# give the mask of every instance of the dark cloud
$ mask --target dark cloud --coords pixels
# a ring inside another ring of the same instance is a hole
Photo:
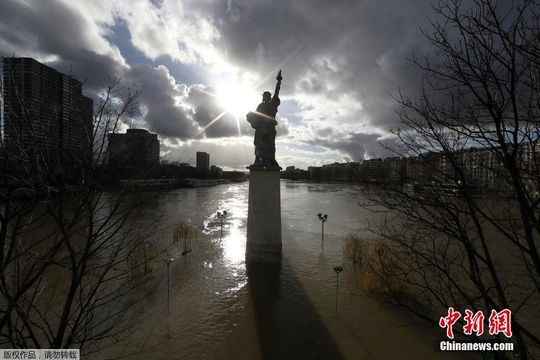
[[[365,159],[369,158],[388,157],[395,156],[393,152],[385,149],[380,146],[381,139],[379,135],[375,134],[359,133],[355,133],[344,139],[337,140],[319,139],[307,142],[310,144],[336,151],[341,154],[343,161],[347,161],[360,162]],[[383,141],[386,145],[390,146],[394,143],[395,139],[388,139]]]
[[[200,127],[204,129],[204,136],[211,138],[238,136],[239,134],[236,118],[229,113],[227,111],[224,107],[211,100],[209,100],[195,109],[194,119]]]
[[[220,13],[216,14],[219,18],[218,25],[222,35],[222,42],[229,60],[241,67],[255,70],[265,74],[274,68],[305,41],[309,38],[314,30],[301,14],[295,11],[290,2],[282,1],[272,1],[228,0],[226,8],[220,8]]]
[[[0,3],[0,33],[3,39],[12,45],[14,49],[19,49],[20,44],[24,44],[26,51],[33,52],[38,51],[45,54],[64,54],[79,50],[84,46],[85,30],[77,20],[78,16],[68,7],[61,3],[57,3],[53,6],[45,2],[32,2],[26,3],[14,0],[5,0]],[[24,54],[15,54],[20,57]]]
[[[320,128],[316,129],[315,133],[316,133],[318,137],[326,138],[331,136],[334,132],[333,128],[331,127],[323,127],[325,128]]]
[[[140,105],[144,114],[144,120],[149,130],[159,134],[161,137],[174,139],[185,140],[192,139],[198,131],[198,128],[191,118],[192,114],[192,110],[186,104],[181,101],[186,95],[186,87],[181,85],[177,85],[174,80],[170,75],[167,68],[161,66],[155,69],[146,65],[139,64],[132,67],[126,74],[126,82],[136,88],[141,90]]]

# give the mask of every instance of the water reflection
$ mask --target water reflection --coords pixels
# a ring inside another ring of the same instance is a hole
[[[204,226],[203,233],[210,236],[223,251],[223,259],[229,267],[235,268],[242,266],[245,259],[245,236],[247,216],[247,199],[242,187],[239,186],[235,187],[230,187],[223,193],[224,198],[219,200],[216,204],[216,208],[222,209],[228,213],[221,219],[214,213],[209,215],[204,221]],[[223,230],[223,236],[220,235]]]
[[[222,245],[223,247],[225,260],[232,266],[243,263],[245,259],[246,244],[245,237],[245,231],[238,229],[240,228],[233,223],[228,233],[223,239]]]

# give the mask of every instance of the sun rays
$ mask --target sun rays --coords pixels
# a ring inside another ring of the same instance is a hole
[[[266,80],[280,69],[300,51],[305,47],[305,46],[313,37],[312,35],[301,44],[293,51],[279,64],[258,81],[253,84],[244,86],[233,84],[228,84],[215,93],[203,90],[198,90],[203,93],[214,98],[224,110],[212,119],[195,134],[194,138],[201,136],[211,126],[221,119],[227,114],[231,114],[235,119],[238,132],[238,136],[242,136],[240,118],[245,116],[257,103],[251,104],[250,99],[257,94],[257,90]],[[257,113],[262,116],[267,115]]]
[[[200,130],[195,134],[195,138],[206,131],[206,129],[212,125],[226,114],[229,112],[226,110],[225,110],[222,112],[214,118]]]
[[[242,136],[240,121],[240,118],[245,116],[249,110],[250,104],[246,104],[246,99],[252,95],[253,90],[248,87],[243,88],[238,86],[233,86],[229,85],[233,88],[228,91],[223,90],[216,93],[200,89],[199,91],[215,99],[219,105],[224,110],[222,111],[212,119],[195,134],[194,138],[198,137],[206,131],[211,126],[228,114],[234,118],[236,122],[236,127],[238,131],[238,136]]]

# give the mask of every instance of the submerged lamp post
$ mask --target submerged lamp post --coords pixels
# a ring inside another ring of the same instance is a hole
[[[170,281],[170,277],[169,272],[170,274],[169,267],[170,263],[175,259],[172,258],[168,258],[163,261],[166,263],[167,267],[167,307],[169,311],[170,293],[170,287],[169,289]]]
[[[226,216],[227,215],[227,211],[223,211],[223,213],[222,213],[218,211],[217,213],[217,217],[219,218],[221,223],[221,227],[220,238],[222,238],[223,234],[223,220]]]
[[[322,244],[324,244],[324,224],[327,220],[328,216],[326,213],[323,217],[321,213],[319,213],[318,216],[319,220],[321,220],[322,224]]]
[[[339,274],[342,270],[343,272],[343,267],[341,265],[337,265],[333,267],[333,269],[336,273],[337,278],[336,279],[336,314],[338,310],[338,294],[339,278]]]

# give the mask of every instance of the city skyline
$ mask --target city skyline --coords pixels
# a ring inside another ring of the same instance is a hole
[[[338,6],[323,2],[294,1],[290,3],[229,1],[225,4],[193,1],[142,1],[134,5],[121,2],[98,4],[79,1],[65,2],[58,0],[48,2],[8,0],[0,3],[0,56],[31,57],[66,74],[72,74],[84,83],[84,93],[96,101],[103,76],[120,76],[124,87],[141,91],[139,112],[132,117],[133,126],[158,134],[164,159],[187,162],[198,150],[215,154],[214,162],[228,169],[242,170],[253,162],[253,132],[244,115],[258,106],[263,90],[273,91],[277,70],[282,69],[283,75],[276,141],[276,158],[282,167],[293,165],[303,168],[337,162],[361,161],[365,159],[392,156],[378,142],[394,143],[387,130],[398,122],[397,105],[390,96],[400,89],[414,93],[418,87],[419,72],[410,66],[409,58],[416,54],[423,56],[429,48],[419,29],[429,27],[428,19],[435,19],[435,13],[428,0],[405,6],[396,0],[373,3],[346,1]]]
[[[84,148],[83,126],[76,126],[85,117],[88,126],[89,116],[84,116],[83,103],[92,100],[81,95],[81,83],[65,75],[30,58],[14,58],[10,57],[3,60],[4,99],[8,110],[4,111],[5,121],[6,141],[16,139],[27,143],[25,147],[37,146],[40,151],[50,146],[59,147],[65,146],[68,151]],[[152,134],[147,129],[128,128],[125,133],[107,133],[109,153],[107,164],[117,166],[158,166],[160,162],[160,146],[157,134]],[[340,175],[331,175],[332,179],[350,180],[387,181],[416,181],[425,176],[422,171],[413,170],[416,160],[412,157],[411,172],[399,164],[409,157],[395,156],[396,157],[365,159],[360,162],[336,162],[322,165],[322,168],[332,169],[333,174],[337,168]],[[491,187],[494,182],[495,163],[499,162],[490,150],[471,147],[452,152],[460,157],[465,154],[470,180],[481,185]],[[50,126],[39,126],[31,132],[38,136],[33,140],[36,144],[32,145],[17,119],[22,115],[15,116],[14,109],[20,108],[20,104],[28,105],[36,114],[40,114],[42,124],[48,123],[52,118],[60,117],[62,125],[56,131]],[[439,161],[441,179],[453,176],[448,170],[448,162],[443,153],[429,152],[418,157],[424,157]],[[202,151],[196,151],[196,168],[210,170],[210,154]],[[524,142],[522,149],[524,165],[528,165],[534,155],[536,157],[536,146]],[[289,173],[296,170],[305,170],[290,164],[285,170]],[[49,129],[49,134],[41,134],[45,128]],[[88,139],[93,130],[86,129]],[[486,169],[479,164],[491,164]],[[309,173],[315,166],[308,166]],[[384,162],[374,166],[376,161]]]

